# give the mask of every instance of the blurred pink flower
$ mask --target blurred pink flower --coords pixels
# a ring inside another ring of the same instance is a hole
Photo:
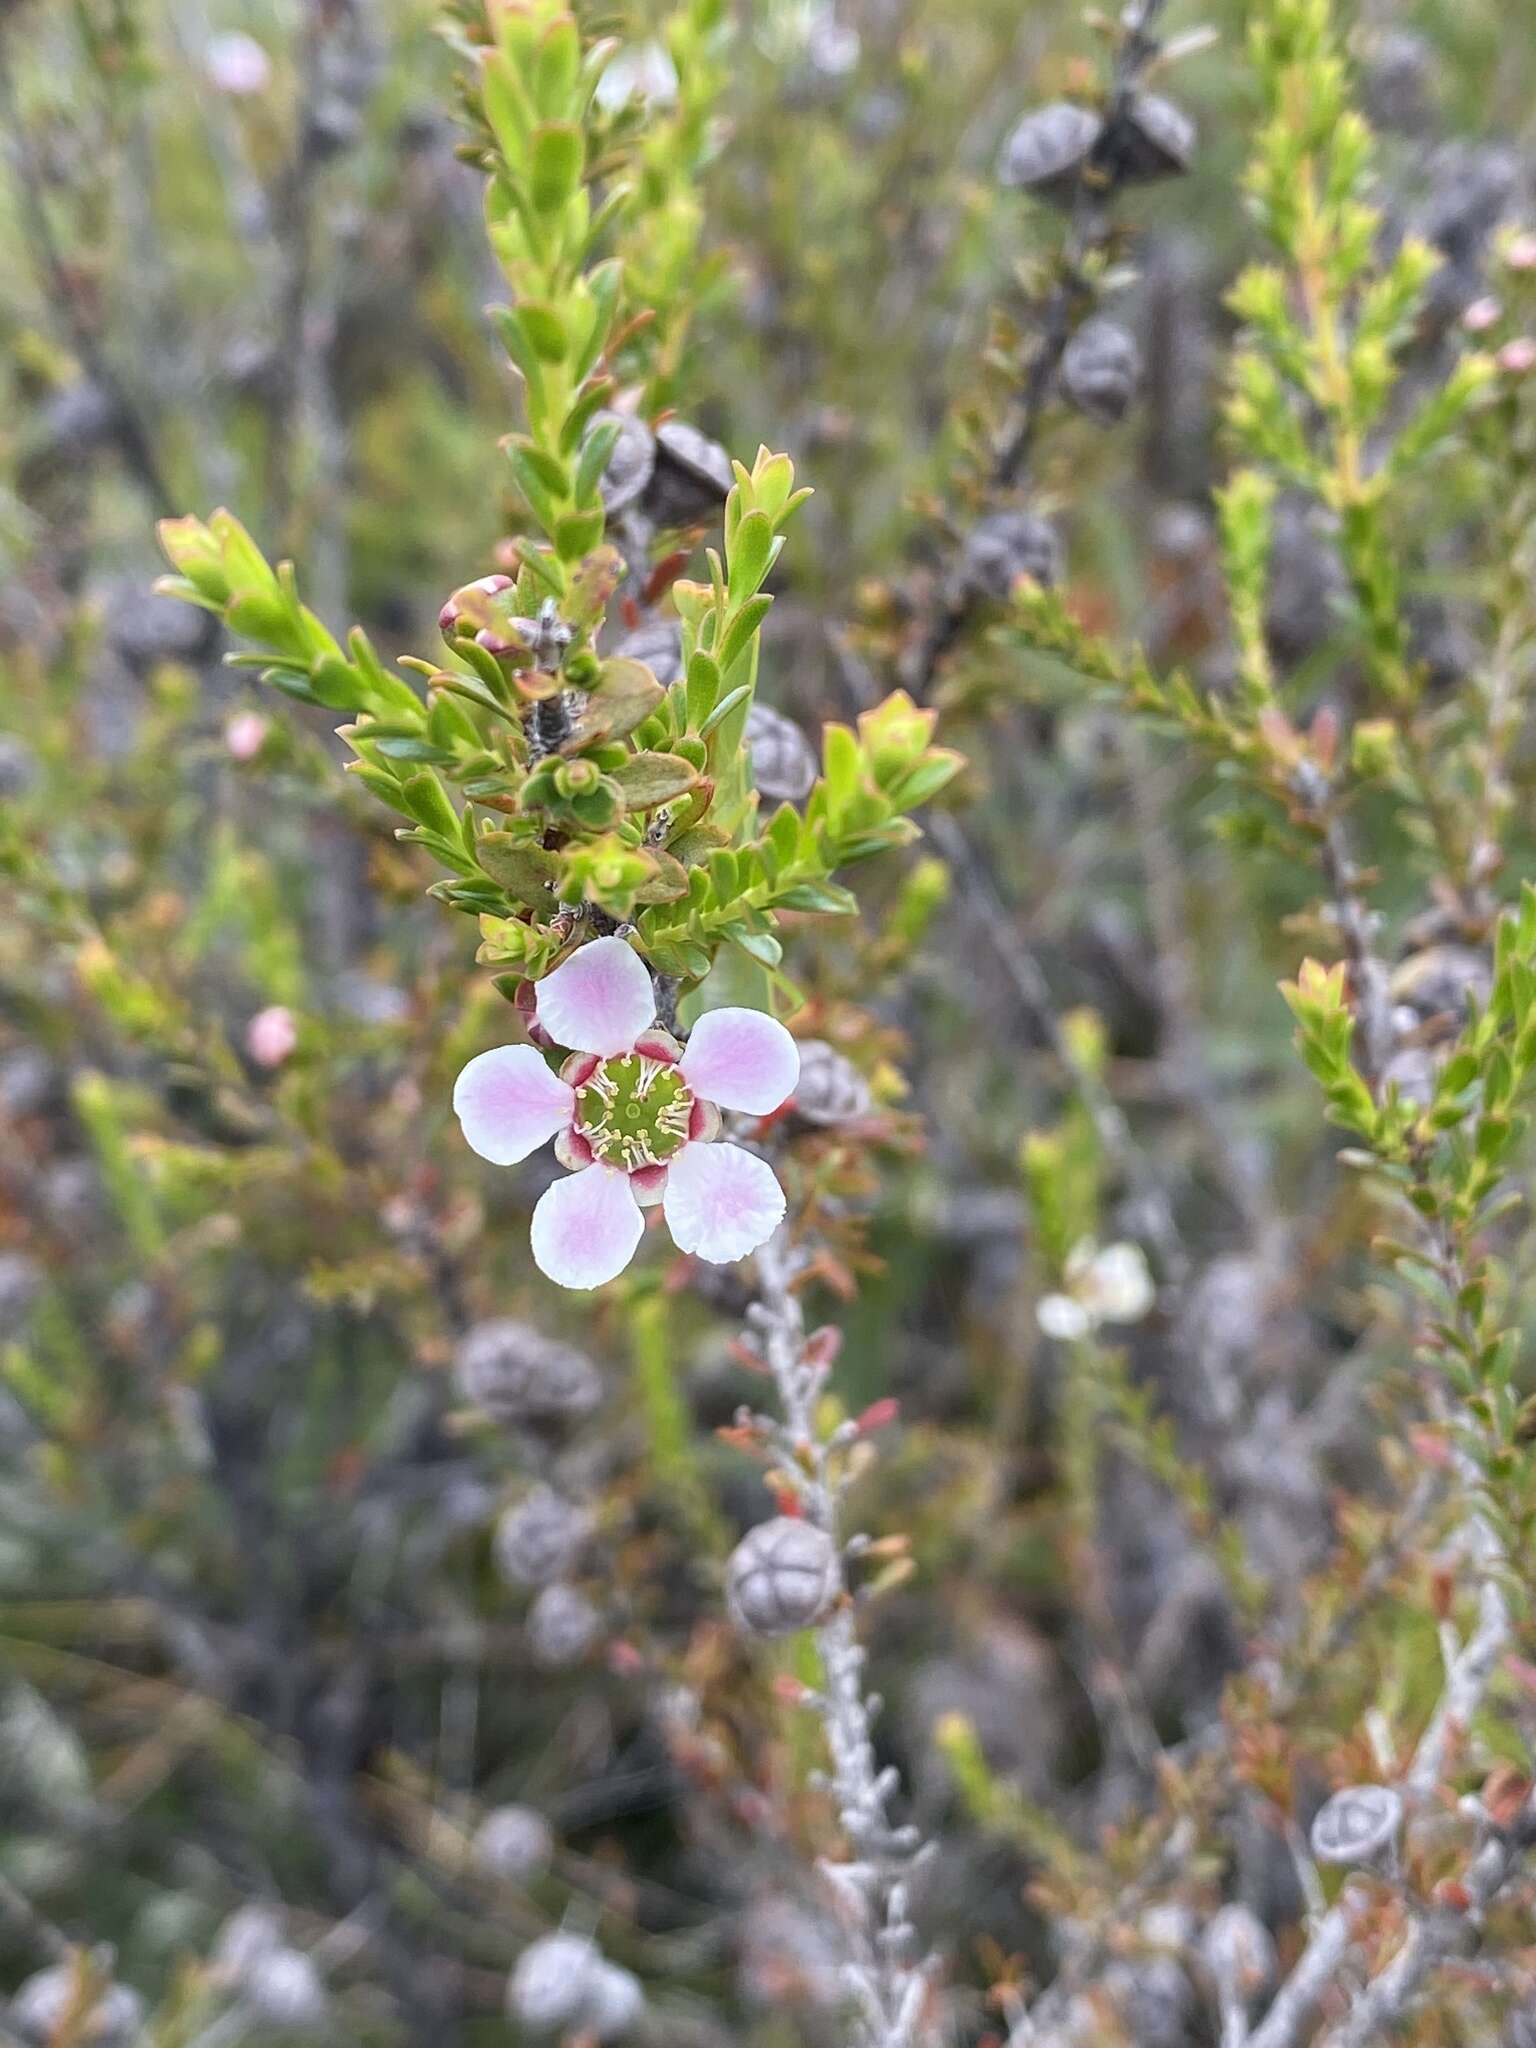
[[[221,92],[238,97],[252,96],[266,89],[272,77],[271,62],[263,46],[244,31],[231,31],[212,36],[205,49],[205,69],[212,84]]]
[[[246,1028],[245,1045],[250,1058],[262,1068],[274,1069],[284,1063],[295,1050],[298,1038],[297,1025],[292,1013],[286,1006],[274,1005],[264,1009],[251,1018]]]
[[[260,752],[269,730],[268,721],[256,711],[245,710],[233,714],[226,723],[224,730],[225,745],[230,756],[237,762],[249,762]]]
[[[655,1023],[655,997],[649,970],[623,939],[613,935],[586,944],[536,986],[537,1025],[558,1045],[573,1049],[557,1076],[532,1045],[499,1047],[470,1061],[455,1083],[454,1106],[471,1149],[495,1164],[515,1164],[550,1139],[570,1175],[547,1189],[533,1212],[531,1242],[535,1263],[557,1285],[587,1290],[612,1279],[630,1263],[644,1230],[641,1208],[660,1204],[677,1247],[714,1264],[740,1260],[767,1240],[784,1215],[785,1199],[771,1168],[751,1151],[716,1140],[722,1109],[764,1117],[779,1108],[795,1089],[799,1051],[785,1026],[758,1011],[729,1007],[708,1012],[696,1023],[685,1049]]]

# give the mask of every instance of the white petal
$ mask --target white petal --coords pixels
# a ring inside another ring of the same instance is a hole
[[[535,986],[536,1019],[558,1045],[607,1057],[629,1051],[637,1037],[655,1020],[655,997],[650,973],[641,959],[622,938],[611,935],[585,944]]]
[[[498,1047],[471,1060],[460,1073],[454,1087],[453,1105],[471,1149],[494,1164],[507,1165],[521,1161],[570,1123],[576,1103],[573,1090],[549,1069],[540,1053],[528,1045]]]
[[[605,1284],[628,1266],[643,1235],[644,1223],[624,1172],[597,1164],[552,1184],[536,1205],[531,1224],[531,1244],[535,1262],[546,1276],[565,1288],[586,1290]]]
[[[1058,1293],[1044,1296],[1037,1305],[1037,1319],[1042,1332],[1049,1337],[1062,1341],[1075,1341],[1087,1335],[1091,1327],[1091,1320],[1086,1310],[1070,1296]]]
[[[756,1155],[729,1143],[692,1143],[670,1162],[662,1212],[678,1248],[713,1263],[728,1263],[745,1257],[768,1239],[785,1215],[786,1201],[772,1169]]]
[[[1090,1274],[1091,1305],[1100,1319],[1117,1323],[1131,1323],[1139,1320],[1149,1312],[1155,1300],[1155,1290],[1146,1259],[1139,1246],[1127,1241],[1106,1247],[1094,1260]]]
[[[790,1096],[799,1077],[800,1057],[796,1042],[783,1024],[761,1012],[735,1006],[706,1012],[694,1026],[680,1064],[680,1072],[696,1095],[725,1109],[763,1116],[779,1108]]]

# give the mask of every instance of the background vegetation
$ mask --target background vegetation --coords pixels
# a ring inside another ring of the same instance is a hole
[[[672,409],[740,459],[782,448],[814,491],[772,576],[759,694],[811,737],[904,686],[966,761],[915,842],[852,874],[859,916],[782,915],[791,1027],[843,1055],[831,1108],[780,1126],[808,1319],[842,1329],[823,1419],[865,1418],[847,1461],[862,1631],[897,1812],[937,1848],[912,1881],[913,1953],[936,1955],[917,2038],[1182,2043],[1529,2040],[1536,1993],[1527,1874],[1536,1655],[1527,1608],[1532,1244],[1522,1208],[1534,918],[1509,922],[1532,864],[1536,395],[1536,12],[1484,0],[1398,5],[1167,5],[1163,56],[1069,4],[965,0],[580,8],[623,42],[601,120],[636,194],[611,236],[649,323],[624,361],[625,402],[652,421]],[[2,0],[0,50],[0,1982],[18,2040],[488,2045],[541,2031],[508,1975],[552,1927],[590,1935],[645,2002],[568,2028],[704,2045],[847,2040],[844,1919],[813,1866],[844,1851],[807,1690],[821,1681],[808,1641],[746,1642],[721,1600],[724,1560],[775,1500],[737,1410],[763,1401],[749,1268],[702,1268],[653,1238],[626,1280],[594,1297],[557,1295],[531,1268],[525,1226],[548,1163],[496,1171],[467,1151],[450,1111],[454,1075],[511,1025],[467,921],[424,897],[435,870],[342,765],[336,714],[261,686],[216,618],[153,593],[156,520],[228,505],[338,632],[357,619],[383,656],[438,647],[438,608],[530,525],[502,441],[520,400],[487,306],[505,301],[432,0]],[[1031,107],[1171,93],[1199,131],[1190,156],[1055,205],[997,177],[1003,143]],[[1401,1852],[1342,1881],[1310,1826],[1331,1792],[1399,1787],[1410,1812]],[[509,1562],[505,1515],[549,1484],[587,1517],[554,1603]],[[1060,346],[1100,306],[1137,344],[1131,402],[1071,403]],[[1089,1253],[1117,1244],[1128,1286],[1100,1317]],[[766,1003],[761,956],[727,948],[727,993]],[[1000,509],[1051,522],[988,551]]]

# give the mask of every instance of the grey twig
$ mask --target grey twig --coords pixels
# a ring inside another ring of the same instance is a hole
[[[797,1265],[783,1229],[756,1254],[758,1299],[748,1317],[779,1395],[784,1420],[779,1439],[806,1518],[830,1536],[839,1567],[836,1592],[816,1635],[826,1685],[816,1699],[831,1757],[829,1783],[851,1851],[848,1861],[823,1863],[822,1870],[836,1895],[849,1945],[843,1973],[856,2007],[860,2048],[912,2048],[919,2036],[929,1981],[927,1965],[912,1960],[914,1933],[908,1915],[911,1876],[923,1853],[917,1829],[893,1823],[888,1807],[896,1789],[895,1773],[879,1768],[871,1736],[876,1705],[863,1686],[864,1651],[858,1639],[854,1606],[843,1577],[844,1540],[839,1527],[840,1486],[831,1461],[847,1439],[823,1433],[815,1415],[826,1367],[807,1357],[803,1313],[792,1287]]]

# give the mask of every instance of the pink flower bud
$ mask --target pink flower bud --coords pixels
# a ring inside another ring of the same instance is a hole
[[[287,1006],[275,1005],[264,1009],[251,1018],[246,1030],[245,1044],[248,1055],[258,1065],[267,1069],[274,1069],[282,1065],[296,1049],[298,1036],[296,1021]]]
[[[1536,340],[1528,336],[1520,336],[1507,343],[1498,351],[1496,359],[1499,369],[1509,376],[1523,376],[1536,366]]]
[[[1497,299],[1491,296],[1485,296],[1478,299],[1467,308],[1462,317],[1462,323],[1467,331],[1475,333],[1485,332],[1497,323],[1501,315],[1501,308]]]
[[[247,710],[233,714],[225,725],[224,736],[227,751],[235,761],[243,763],[255,758],[263,746],[269,729],[267,720],[259,713]]]
[[[1505,260],[1508,267],[1518,271],[1536,270],[1536,233],[1524,232],[1512,238],[1505,252]]]

